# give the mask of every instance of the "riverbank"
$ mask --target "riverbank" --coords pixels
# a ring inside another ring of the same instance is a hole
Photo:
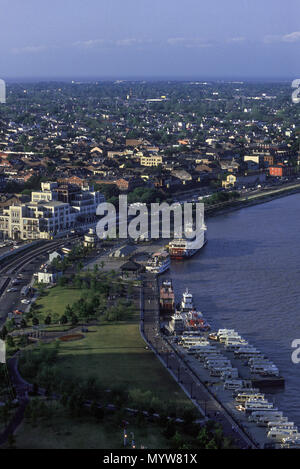
[[[300,192],[300,183],[292,186],[278,188],[271,191],[263,191],[256,194],[247,196],[242,199],[227,201],[213,206],[205,205],[205,216],[210,217],[223,214],[244,208],[254,206],[260,204],[266,203],[274,200],[280,198],[295,194]]]

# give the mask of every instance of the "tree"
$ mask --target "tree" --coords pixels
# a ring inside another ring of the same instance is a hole
[[[62,287],[66,285],[67,283],[68,282],[66,277],[64,276],[60,276],[58,280],[58,285]]]
[[[28,344],[28,339],[27,335],[23,335],[20,340],[19,345],[22,347],[26,347]]]
[[[65,324],[67,324],[68,320],[66,315],[64,314],[63,314],[60,319],[60,323],[64,325]]]
[[[39,325],[39,320],[35,315],[32,320],[32,324],[35,326]]]
[[[46,290],[46,286],[43,282],[39,282],[37,285],[38,293],[39,291],[40,296],[43,296],[44,295]]]
[[[67,306],[66,306],[64,315],[69,319],[71,319],[71,318],[74,313],[73,309],[68,303]]]
[[[1,330],[0,336],[2,340],[6,340],[5,339],[8,333],[6,326],[4,325]]]
[[[13,348],[15,344],[14,342],[14,338],[10,335],[8,335],[6,339],[8,347],[9,347]]]
[[[176,449],[180,449],[184,441],[182,437],[178,431],[177,430],[175,434],[171,439],[171,443],[172,447]]]
[[[206,444],[205,449],[218,449],[218,447],[215,440],[213,439],[212,439]]]
[[[50,325],[51,323],[51,315],[47,315],[45,319],[45,323],[46,325]]]
[[[78,324],[78,318],[76,314],[73,314],[71,318],[71,322],[72,326],[76,326],[74,325]]]
[[[27,324],[25,319],[23,317],[20,323],[21,328],[23,329],[27,327]]]

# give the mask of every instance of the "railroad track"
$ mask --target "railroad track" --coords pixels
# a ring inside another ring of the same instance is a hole
[[[7,261],[4,266],[0,267],[0,275],[14,274],[21,268],[29,262],[38,256],[44,253],[50,249],[56,249],[62,246],[66,243],[66,239],[61,240],[56,240],[46,242],[41,246],[34,247],[29,251],[25,253],[15,254],[10,261],[7,257]],[[80,238],[79,236],[75,236],[67,239],[74,241]]]

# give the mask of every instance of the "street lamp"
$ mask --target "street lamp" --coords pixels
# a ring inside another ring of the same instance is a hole
[[[125,448],[127,445],[127,439],[128,437],[126,429],[124,429],[123,432],[123,442]]]

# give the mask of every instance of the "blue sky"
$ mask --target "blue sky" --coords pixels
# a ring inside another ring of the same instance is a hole
[[[0,76],[4,78],[50,77],[134,77],[257,78],[261,77],[300,78],[300,0],[89,0],[0,0],[1,13],[0,44]]]

